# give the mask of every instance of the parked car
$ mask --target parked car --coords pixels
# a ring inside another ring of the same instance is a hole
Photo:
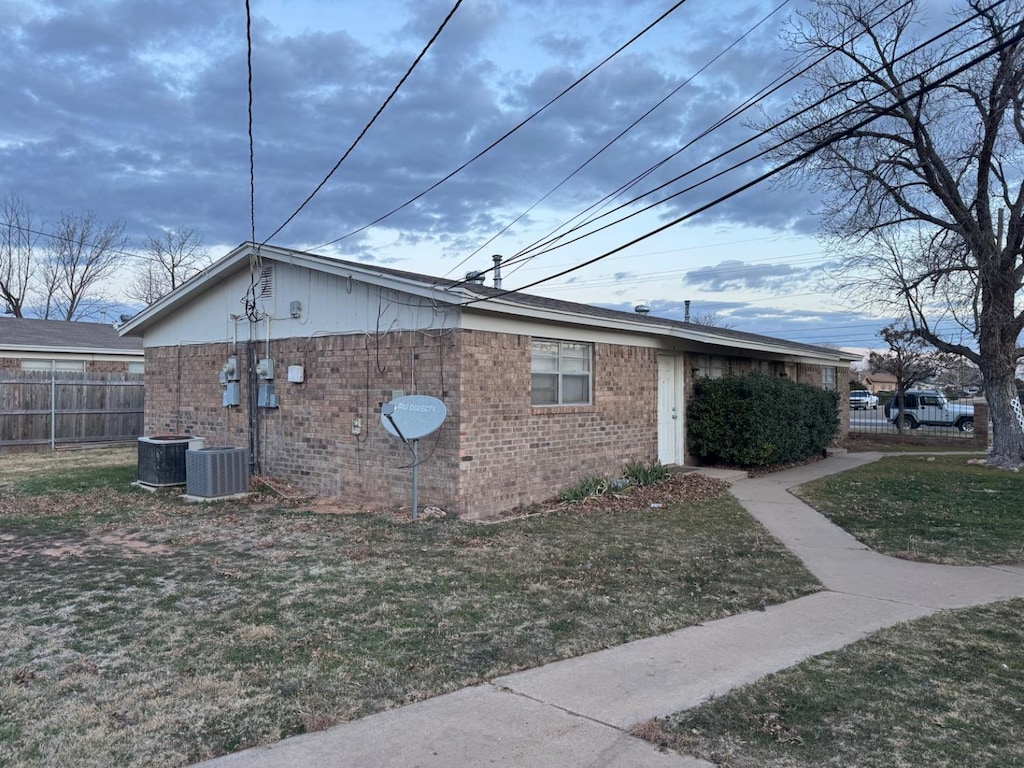
[[[897,426],[902,418],[904,428],[915,429],[923,425],[955,427],[965,432],[974,432],[974,405],[951,404],[942,392],[931,390],[908,390],[905,394],[902,413],[899,408],[898,397],[894,396],[885,406],[884,412],[888,420]]]
[[[849,394],[850,406],[852,410],[872,408],[877,410],[879,403],[879,398],[870,392],[865,390],[851,390]]]

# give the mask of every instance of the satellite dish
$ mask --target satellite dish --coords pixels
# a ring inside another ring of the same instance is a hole
[[[381,422],[386,431],[399,438],[410,448],[413,457],[412,472],[412,518],[417,520],[418,494],[418,440],[436,431],[445,420],[447,412],[444,403],[437,398],[421,395],[414,395],[397,398],[381,406]]]
[[[437,430],[445,420],[447,413],[445,404],[437,398],[423,395],[413,395],[398,398],[382,405],[380,422],[386,431],[404,441],[417,440],[430,434]]]

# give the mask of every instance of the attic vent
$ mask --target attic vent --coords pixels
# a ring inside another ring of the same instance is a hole
[[[465,282],[478,285],[483,285],[485,278],[484,272],[475,270],[465,273]]]
[[[261,269],[259,285],[260,285],[260,298],[272,298],[273,294],[273,279],[274,273],[272,264],[264,264]]]

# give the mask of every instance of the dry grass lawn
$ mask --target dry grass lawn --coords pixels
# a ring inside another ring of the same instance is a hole
[[[681,479],[665,487],[660,510],[649,502],[571,505],[536,517],[483,527],[449,518],[412,523],[390,514],[326,514],[284,506],[270,497],[205,505],[184,505],[171,493],[148,494],[131,488],[135,467],[113,453],[96,454],[98,466],[71,468],[70,460],[85,461],[85,452],[56,456],[55,474],[28,458],[0,457],[0,703],[0,764],[6,767],[177,766],[334,724],[485,680],[504,673],[798,597],[820,588],[811,575],[713,482]]]

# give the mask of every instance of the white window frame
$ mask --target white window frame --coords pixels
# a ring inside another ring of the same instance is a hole
[[[836,366],[821,366],[821,388],[830,391],[837,391],[837,375],[838,371]]]
[[[534,338],[531,343],[531,404],[536,407],[579,406],[591,406],[593,399],[593,344],[585,342],[567,341],[544,338]],[[585,379],[585,400],[567,400],[565,381],[571,379]],[[554,383],[554,400],[537,401],[544,391],[550,391],[553,387],[547,386],[542,389],[537,386],[539,376]],[[554,346],[554,355],[547,351]],[[583,355],[570,353],[584,351]],[[584,362],[580,371],[580,361]]]
[[[58,372],[76,372],[81,373],[85,371],[85,360],[65,359],[46,359],[24,358],[21,361],[21,370],[27,371]]]

